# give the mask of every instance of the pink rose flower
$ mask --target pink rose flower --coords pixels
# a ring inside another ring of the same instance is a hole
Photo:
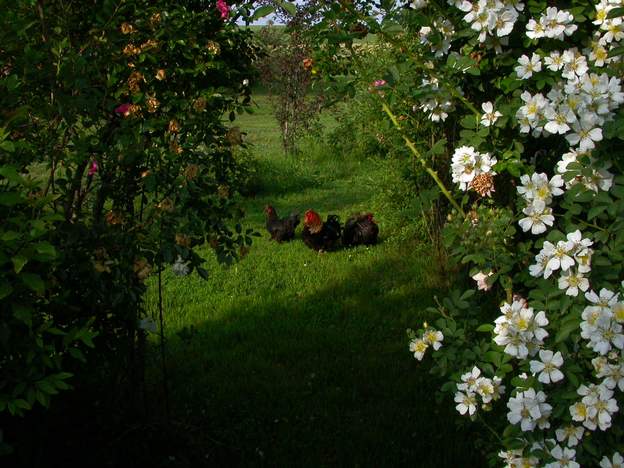
[[[384,86],[387,82],[385,80],[381,79],[379,80],[375,80],[373,84],[374,84],[375,87],[379,87]]]
[[[96,159],[92,160],[88,171],[88,176],[93,176],[98,170],[98,164]]]
[[[127,115],[129,112],[131,105],[132,104],[126,103],[119,105],[114,111],[115,113],[123,115]]]
[[[229,12],[229,7],[225,1],[226,0],[217,0],[217,9],[220,11],[221,15],[221,19],[225,20],[226,19],[228,18]]]

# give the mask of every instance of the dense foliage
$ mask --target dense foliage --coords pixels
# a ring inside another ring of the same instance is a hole
[[[624,237],[621,230],[624,180],[618,156],[622,150],[620,106],[624,100],[621,85],[622,4],[616,1],[574,1],[553,8],[543,1],[517,2],[424,1],[405,2],[383,1],[376,10],[373,2],[337,2],[327,7],[326,20],[318,24],[313,34],[326,45],[317,56],[319,65],[337,89],[350,89],[357,81],[348,68],[352,54],[345,54],[364,27],[395,50],[396,62],[373,83],[381,106],[423,173],[429,175],[452,209],[444,233],[448,252],[466,277],[470,274],[477,283],[468,290],[457,289],[430,311],[440,318],[410,334],[410,349],[420,361],[431,347],[435,361],[435,372],[450,379],[443,387],[453,398],[459,413],[484,423],[494,465],[502,459],[507,466],[572,466],[621,464],[622,438],[618,412],[622,404],[623,347],[621,287]],[[434,164],[433,154],[446,161],[446,169]]]
[[[235,195],[244,175],[232,154],[232,147],[241,144],[240,133],[222,118],[228,114],[231,121],[250,101],[249,79],[255,51],[249,40],[250,32],[238,28],[229,20],[230,7],[225,2],[105,1],[33,2],[0,1],[3,17],[0,32],[0,261],[0,410],[18,416],[38,403],[47,407],[51,396],[70,387],[68,382],[79,361],[89,358],[95,367],[109,358],[126,360],[128,375],[135,374],[134,347],[153,323],[144,315],[142,304],[146,278],[170,263],[177,274],[185,275],[194,270],[205,276],[195,247],[208,241],[222,261],[231,261],[251,243],[250,233],[236,223]],[[97,352],[85,353],[85,347],[95,347]]]

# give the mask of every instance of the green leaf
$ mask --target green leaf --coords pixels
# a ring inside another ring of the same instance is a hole
[[[442,154],[445,152],[446,148],[447,140],[443,138],[437,141],[436,141],[434,145],[432,146],[428,152],[429,154],[438,155]]]
[[[76,359],[84,363],[86,362],[86,359],[84,355],[80,349],[76,348],[70,348],[69,350],[69,354]]]
[[[485,360],[497,366],[499,366],[501,357],[501,353],[496,351],[488,351],[485,355]]]
[[[579,328],[580,322],[576,317],[574,320],[568,320],[563,322],[560,327],[556,335],[555,340],[556,343],[559,343],[567,339],[571,333]]]
[[[297,8],[295,4],[290,2],[284,1],[280,1],[279,4],[289,15],[294,16],[295,16],[297,12]]]
[[[0,300],[1,300],[9,296],[13,290],[12,286],[10,284],[6,283],[0,283]]]
[[[20,409],[26,410],[30,410],[31,408],[30,404],[25,400],[23,399],[17,399],[13,401],[14,406]]]
[[[14,192],[5,192],[0,194],[0,205],[9,206],[13,206],[22,202],[23,200],[22,196],[18,193]]]
[[[47,242],[42,242],[35,245],[35,251],[40,254],[51,258],[55,258],[56,256],[56,248],[51,244]]]
[[[20,238],[20,234],[18,232],[12,231],[7,231],[1,234],[0,236],[0,240],[4,241],[5,242],[10,242]]]
[[[484,332],[489,333],[493,331],[494,329],[494,325],[490,324],[482,324],[475,330],[478,332]]]
[[[274,12],[275,11],[274,7],[269,5],[266,5],[261,7],[256,10],[255,11],[252,17],[253,22],[254,21],[264,17]]]
[[[461,300],[465,300],[473,296],[476,292],[476,290],[474,289],[468,289],[462,294],[460,298]]]
[[[32,326],[32,308],[24,306],[18,304],[14,304],[12,308],[13,310],[13,316],[18,320],[22,322],[30,327]]]
[[[28,259],[22,256],[18,255],[11,259],[14,266],[14,270],[16,274],[19,274],[28,261]]]
[[[22,183],[24,178],[20,175],[15,167],[7,165],[7,166],[0,167],[0,176],[5,178],[14,183]]]
[[[611,19],[624,16],[624,8],[620,7],[619,8],[615,8],[609,11],[607,17],[607,19]]]
[[[598,205],[600,206],[595,206],[590,209],[587,216],[588,221],[592,220],[593,219],[601,214],[606,210],[607,206],[605,205]]]
[[[402,33],[404,31],[402,26],[398,23],[392,22],[388,22],[382,26],[382,32],[389,35],[394,35]]]
[[[51,383],[46,380],[43,380],[36,382],[36,386],[42,391],[49,395],[59,394],[55,387],[51,385]]]
[[[624,46],[618,46],[620,47],[616,47],[609,51],[608,56],[608,58],[610,58],[624,54]]]
[[[59,373],[53,375],[53,376],[55,379],[64,380],[68,379],[74,376],[75,375],[69,372],[61,372]]]
[[[45,290],[45,284],[43,280],[39,275],[30,273],[24,273],[19,276],[26,286],[27,286],[39,294],[43,294]]]
[[[460,124],[463,128],[470,129],[475,129],[477,125],[477,123],[475,115],[471,114],[465,116],[461,119]]]
[[[49,397],[43,392],[37,389],[36,394],[36,398],[39,403],[44,407],[48,407],[49,405]]]
[[[15,151],[15,146],[13,142],[9,141],[4,141],[0,142],[0,149],[5,151],[9,153],[11,153]]]

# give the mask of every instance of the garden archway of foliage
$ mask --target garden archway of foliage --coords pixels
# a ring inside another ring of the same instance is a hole
[[[134,349],[150,325],[143,315],[142,301],[147,276],[170,263],[179,275],[195,270],[205,276],[194,247],[208,241],[222,261],[229,262],[251,243],[251,234],[236,223],[237,211],[234,200],[244,170],[232,156],[232,145],[238,144],[221,117],[229,114],[231,121],[250,101],[251,63],[256,53],[249,40],[250,32],[234,26],[233,6],[220,1],[170,2],[153,0],[99,1],[1,1],[2,27],[0,31],[0,263],[0,411],[19,416],[37,404],[48,406],[52,395],[69,388],[72,373],[79,373],[79,362],[88,360],[93,369],[115,355],[127,364],[129,376],[135,373]]]
[[[480,421],[493,466],[615,466],[622,461],[621,409],[624,402],[624,314],[622,261],[624,257],[624,178],[622,172],[622,51],[624,5],[618,0],[573,1],[553,7],[545,1],[391,1],[335,1],[324,6],[323,19],[309,32],[319,47],[313,61],[323,85],[343,94],[367,86],[392,128],[386,132],[400,135],[415,162],[449,207],[442,235],[449,254],[462,273],[455,279],[457,287],[430,312],[439,318],[410,334],[410,349],[419,361],[432,349],[433,372],[446,380],[441,389],[463,417]],[[353,46],[364,30],[374,34],[394,58],[392,65],[369,83],[359,83],[351,65],[358,59]]]

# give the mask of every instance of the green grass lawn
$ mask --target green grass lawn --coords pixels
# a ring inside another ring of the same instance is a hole
[[[440,384],[429,376],[426,363],[417,363],[407,349],[406,327],[419,327],[425,318],[422,312],[437,292],[437,270],[428,246],[397,236],[384,211],[374,213],[380,225],[381,244],[319,255],[305,246],[299,237],[293,242],[280,245],[268,240],[262,209],[269,202],[282,214],[313,208],[323,214],[338,213],[343,220],[351,213],[369,209],[375,197],[374,182],[382,169],[374,160],[352,160],[346,155],[332,154],[310,140],[300,156],[285,156],[279,148],[279,133],[266,99],[260,99],[258,112],[239,120],[258,161],[258,194],[244,201],[245,225],[261,232],[247,257],[230,268],[219,266],[208,249],[205,253],[210,278],[164,276],[164,304],[168,342],[167,355],[173,413],[191,435],[196,449],[205,450],[206,463],[218,466],[444,466],[451,467],[484,466],[467,433],[455,428],[453,402],[435,405],[435,390]],[[148,305],[155,310],[155,295],[152,287]]]

